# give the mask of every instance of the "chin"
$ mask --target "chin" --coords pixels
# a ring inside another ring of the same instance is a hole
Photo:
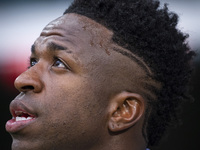
[[[23,144],[23,142],[18,141],[20,140],[14,140],[13,138],[12,146],[12,150],[21,150],[29,148],[27,147]]]
[[[12,146],[12,150],[43,150],[47,148],[44,148],[41,144],[32,142],[24,141],[13,139]]]

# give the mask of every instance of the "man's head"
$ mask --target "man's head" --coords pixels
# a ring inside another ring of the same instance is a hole
[[[30,68],[16,79],[15,84],[16,88],[21,92],[11,103],[11,111],[14,118],[7,123],[6,127],[13,137],[13,149],[88,149],[134,149],[144,149],[148,145],[155,145],[170,124],[176,117],[176,109],[180,102],[184,100],[187,95],[187,90],[186,85],[189,79],[190,73],[189,63],[191,56],[189,49],[185,43],[186,36],[176,29],[177,16],[173,14],[169,14],[167,8],[158,10],[159,3],[148,0],[142,1],[135,0],[135,1],[126,0],[122,1],[90,0],[92,1],[76,0],[66,11],[64,15],[53,21],[46,26],[39,37],[32,46],[32,53],[30,59]]]

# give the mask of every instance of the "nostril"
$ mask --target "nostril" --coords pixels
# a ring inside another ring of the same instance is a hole
[[[35,88],[32,86],[25,86],[21,88],[23,91],[32,90]]]

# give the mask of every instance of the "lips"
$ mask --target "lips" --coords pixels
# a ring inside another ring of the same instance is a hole
[[[34,112],[33,114],[33,110],[29,107],[20,101],[14,100],[13,100],[10,105],[10,110],[13,117],[11,120],[7,121],[6,126],[6,128],[7,132],[11,133],[15,133],[20,131],[27,127],[28,126],[35,121],[37,115]]]

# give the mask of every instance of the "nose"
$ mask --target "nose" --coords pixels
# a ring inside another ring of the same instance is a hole
[[[42,91],[43,87],[43,85],[38,72],[33,68],[31,68],[27,70],[17,77],[14,83],[16,89],[20,92],[26,92],[31,91],[35,93],[40,93]]]

